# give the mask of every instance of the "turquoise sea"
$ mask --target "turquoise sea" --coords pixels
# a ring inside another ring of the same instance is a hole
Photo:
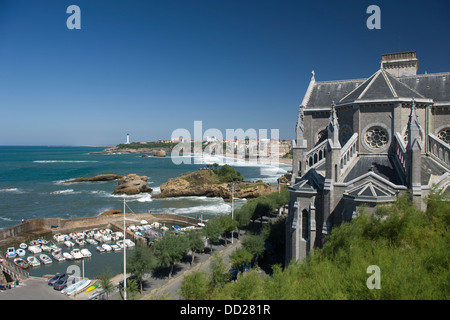
[[[226,159],[222,157],[187,155],[183,157],[184,163],[176,165],[169,154],[166,158],[146,157],[136,154],[93,155],[89,152],[103,150],[103,147],[1,146],[0,151],[0,229],[19,224],[21,220],[48,217],[72,218],[94,216],[108,210],[123,210],[123,198],[126,198],[129,209],[136,213],[153,212],[165,212],[209,219],[217,215],[231,212],[231,204],[226,202],[221,198],[193,197],[183,197],[159,199],[153,199],[151,195],[160,192],[159,186],[168,180],[186,172],[193,171],[203,167],[208,163],[224,164]],[[141,194],[132,196],[112,195],[118,181],[103,182],[63,183],[69,180],[80,177],[88,177],[109,173],[124,175],[131,173],[148,176],[148,186],[154,190],[152,194]],[[277,178],[292,168],[282,164],[278,166],[239,160],[231,164],[249,181],[261,180],[275,184]],[[86,276],[93,277],[99,274],[106,265],[110,265],[114,273],[120,273],[122,266],[121,252],[98,254],[93,246],[90,250],[94,256],[86,262]],[[55,263],[29,270],[31,274],[37,276],[64,271],[60,269],[75,262]],[[239,199],[235,201],[236,208],[245,203],[246,199]],[[194,159],[201,162],[194,165]],[[173,157],[175,161],[181,159]]]
[[[108,210],[123,210],[123,195],[112,195],[118,181],[103,182],[73,183],[67,184],[63,182],[80,177],[89,177],[101,174],[112,173],[122,175],[133,173],[147,176],[149,186],[154,189],[153,193],[159,193],[159,186],[170,178],[176,177],[185,172],[194,171],[208,163],[218,162],[223,165],[224,157],[205,156],[202,160],[202,164],[194,164],[194,156],[185,156],[185,163],[176,165],[169,154],[166,158],[146,157],[136,154],[93,155],[89,152],[103,150],[103,147],[56,147],[34,146],[30,147],[14,146],[2,146],[0,150],[0,229],[18,224],[23,219],[31,219],[45,217],[75,218],[79,217],[94,216]],[[166,212],[192,216],[202,215],[206,219],[231,210],[231,206],[220,198],[192,197],[185,197],[161,199],[153,199],[150,193],[126,197],[128,206],[134,213],[142,213],[150,210],[154,212]],[[278,177],[290,170],[290,166],[280,164],[279,167],[239,160],[232,165],[244,175],[245,180],[262,180],[275,184]]]

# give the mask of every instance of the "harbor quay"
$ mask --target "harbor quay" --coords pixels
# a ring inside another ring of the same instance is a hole
[[[57,263],[48,265],[43,262],[44,266],[40,268],[25,269],[20,267],[16,262],[12,263],[12,259],[7,258],[6,247],[17,247],[19,243],[24,244],[47,239],[52,238],[56,239],[60,235],[69,234],[84,233],[90,230],[106,231],[118,234],[122,234],[124,226],[124,218],[121,213],[101,216],[70,219],[50,218],[34,219],[9,228],[0,230],[0,274],[1,289],[15,288],[14,292],[21,291],[25,293],[24,284],[27,292],[36,287],[40,287],[57,273],[69,272],[68,266],[77,268],[83,266],[83,278],[84,276],[84,259]],[[170,230],[164,225],[195,226],[202,220],[189,217],[166,213],[145,213],[141,214],[127,213],[125,221],[126,227],[126,239],[132,243],[147,245],[147,241],[152,241],[153,237],[149,238],[134,230],[151,225],[162,226],[161,229]],[[87,244],[76,250],[87,250],[91,256],[89,249],[94,249],[93,256],[85,261],[90,273],[89,277],[95,277],[100,272],[99,267],[114,264],[113,271],[117,272],[121,260],[119,247],[107,254],[96,253],[94,247]],[[9,294],[1,294],[0,299],[16,296]],[[7,293],[2,289],[0,293]],[[123,279],[123,274],[118,278]]]

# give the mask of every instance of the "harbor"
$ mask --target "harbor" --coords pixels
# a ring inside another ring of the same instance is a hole
[[[125,220],[122,214],[72,219],[43,219],[31,220],[17,226],[1,230],[0,236],[5,237],[1,241],[1,256],[2,262],[0,266],[3,272],[2,285],[11,284],[15,285],[26,279],[36,277],[47,278],[58,273],[68,273],[80,278],[94,279],[107,270],[118,276],[123,270],[123,250],[131,251],[136,244],[149,245],[167,233],[182,227],[194,228],[201,224],[199,219],[172,214],[150,213],[143,214],[127,213]],[[124,222],[126,226],[125,241],[123,232]],[[18,261],[24,263],[19,265]]]

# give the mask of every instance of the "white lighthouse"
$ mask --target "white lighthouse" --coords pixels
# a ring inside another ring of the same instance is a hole
[[[126,144],[130,144],[129,138],[129,134],[127,132],[127,135]]]

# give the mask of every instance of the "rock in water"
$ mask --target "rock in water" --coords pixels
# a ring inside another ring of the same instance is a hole
[[[139,176],[135,174],[129,174],[123,178],[118,180],[118,185],[114,190],[113,194],[123,194],[132,195],[142,193],[150,193],[153,191],[147,184],[147,176]]]
[[[77,178],[69,181],[63,182],[66,183],[85,182],[107,181],[110,181],[120,179],[124,177],[119,175],[113,174],[102,174],[93,177],[87,178]]]
[[[159,150],[153,153],[154,158],[155,157],[166,157],[166,152],[163,150]]]

